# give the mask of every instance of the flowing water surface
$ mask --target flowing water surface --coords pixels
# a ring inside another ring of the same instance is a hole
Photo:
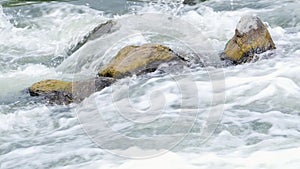
[[[176,1],[127,1],[123,0],[43,1],[17,1],[1,0],[0,9],[0,169],[26,168],[58,168],[145,169],[149,168],[208,169],[212,168],[229,169],[297,169],[300,165],[300,66],[300,0],[283,0],[279,1],[265,0],[212,0],[200,2],[193,6],[185,6]],[[192,59],[199,58],[207,67],[196,66],[180,73],[163,73],[155,72],[142,77],[131,77],[120,80],[111,86],[90,96],[81,103],[66,105],[49,105],[29,96],[25,89],[34,83],[45,79],[82,80],[96,76],[98,69],[107,63],[124,46],[133,44],[137,45],[146,43],[158,43],[166,45],[179,52],[189,53]],[[228,40],[233,36],[236,25],[243,15],[257,15],[266,23],[276,45],[277,49],[268,53],[268,59],[262,59],[257,62],[222,68],[218,57]],[[68,51],[97,25],[111,19],[117,22],[112,31],[88,42],[73,54]]]

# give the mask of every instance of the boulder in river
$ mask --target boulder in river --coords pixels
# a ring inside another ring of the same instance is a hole
[[[28,89],[31,96],[40,96],[42,97],[51,103],[64,104],[62,103],[68,104],[72,102],[73,101],[72,96],[72,82],[68,82],[59,80],[43,80],[45,81],[41,81],[34,84]]]
[[[98,75],[100,76],[117,78],[117,79],[134,74],[138,75],[155,71],[162,63],[173,62],[173,61],[180,64],[183,63],[183,59],[169,48],[165,46],[157,44],[147,44],[140,46],[127,46],[121,49],[118,53],[104,68],[99,71]]]
[[[243,16],[237,25],[235,32],[235,34],[232,39],[227,42],[224,52],[221,57],[225,60],[231,60],[234,64],[238,64],[248,62],[253,60],[255,54],[259,54],[264,52],[268,50],[275,49],[276,47],[266,26],[258,17],[254,16]]]
[[[31,96],[39,96],[46,100],[48,103],[53,104],[69,104],[73,102],[79,102],[93,93],[99,91],[108,86],[112,84],[115,80],[116,79],[104,77],[97,77],[92,79],[81,81],[70,82],[58,80],[45,80],[38,82],[34,84],[28,89]]]

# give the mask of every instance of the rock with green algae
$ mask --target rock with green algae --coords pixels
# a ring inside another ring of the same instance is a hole
[[[99,71],[98,75],[105,77],[111,77],[119,79],[134,74],[138,75],[146,73],[155,71],[162,63],[175,62],[179,64],[183,64],[184,63],[182,58],[176,54],[169,48],[165,46],[157,44],[147,44],[140,46],[127,46],[121,49],[115,57],[103,68]]]
[[[255,16],[243,16],[236,27],[235,34],[232,39],[227,42],[225,49],[222,55],[221,54],[221,59],[226,60],[231,60],[234,64],[238,64],[253,61],[256,55],[276,48],[275,45],[267,28],[259,18]]]
[[[70,82],[58,80],[45,80],[38,82],[34,84],[28,89],[31,96],[40,96],[48,102],[48,103],[53,104],[69,104],[73,102],[79,102],[93,93],[99,91],[108,86],[112,84],[112,83],[116,80],[112,78],[100,77],[96,77],[96,78],[83,81]]]
[[[31,96],[41,96],[51,103],[62,104],[68,104],[72,102],[72,83],[58,80],[44,80],[34,84],[28,89]]]

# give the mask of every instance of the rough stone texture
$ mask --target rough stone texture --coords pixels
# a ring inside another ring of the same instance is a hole
[[[58,80],[45,80],[36,83],[29,87],[29,92],[31,96],[41,96],[45,99],[49,101],[49,103],[64,104],[68,104],[72,102],[72,83]]]
[[[227,59],[232,61],[233,63],[238,64],[248,62],[253,60],[255,54],[259,54],[264,52],[268,50],[275,49],[275,45],[267,29],[267,28],[259,18],[255,16],[243,16],[237,26],[234,37],[227,43],[223,54],[221,59]]]
[[[29,88],[30,95],[33,96],[37,96],[45,94],[50,92],[57,91],[57,92],[62,91],[72,92],[72,84],[71,82],[67,82],[58,80],[43,80],[45,81],[41,81],[34,84]]]
[[[104,68],[99,71],[98,75],[100,76],[117,78],[121,78],[135,74],[137,75],[145,73],[152,72],[156,70],[160,64],[172,61],[182,62],[182,59],[177,55],[169,48],[158,44],[147,44],[140,46],[127,46],[121,49],[118,53]]]
[[[43,97],[43,99],[47,100],[48,103],[53,104],[69,104],[73,102],[79,102],[89,96],[93,93],[99,91],[108,86],[112,84],[115,80],[116,79],[104,77],[97,77],[95,78],[83,81],[69,82],[57,80],[46,80],[38,82],[34,84],[28,89],[31,96],[39,96]]]
[[[84,99],[88,97],[92,94],[105,88],[106,87],[110,86],[111,84],[115,82],[115,80],[114,78],[104,77],[98,77],[91,79],[87,80],[74,82],[72,86],[73,88],[73,102],[80,102]]]

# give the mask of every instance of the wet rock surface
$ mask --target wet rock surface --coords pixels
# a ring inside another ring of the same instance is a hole
[[[97,77],[95,78],[82,81],[70,82],[69,82],[58,80],[46,80],[38,82],[32,85],[28,90],[30,95],[33,96],[39,96],[44,100],[51,104],[69,104],[75,102],[80,102],[85,98],[96,92],[101,90],[106,87],[112,84],[115,80],[116,79],[111,78],[101,77]]]
[[[31,86],[28,90],[31,96],[39,96],[49,101],[49,103],[64,104],[68,104],[72,102],[72,82],[68,82],[59,80],[45,80],[36,83]]]
[[[72,92],[72,84],[71,82],[67,82],[58,80],[43,80],[45,81],[41,81],[34,84],[29,88],[29,92],[31,96],[38,96],[46,94],[50,92],[54,92],[54,91],[58,92],[61,91]]]
[[[239,64],[252,61],[255,59],[255,55],[271,50],[276,48],[274,43],[268,30],[266,26],[258,17],[254,16],[243,16],[236,27],[235,34],[232,39],[227,42],[224,52],[221,57],[221,59],[231,61],[235,64]]]
[[[72,83],[72,96],[73,102],[80,102],[91,95],[92,94],[105,88],[106,87],[110,86],[111,84],[115,82],[115,80],[114,78],[104,77],[98,77],[94,78],[82,81],[79,81]]]
[[[135,74],[138,75],[155,71],[162,63],[173,62],[184,64],[183,60],[169,48],[165,46],[157,44],[146,44],[141,46],[127,46],[121,49],[118,53],[104,68],[99,71],[98,75],[100,76],[117,78],[117,79],[121,78]]]

